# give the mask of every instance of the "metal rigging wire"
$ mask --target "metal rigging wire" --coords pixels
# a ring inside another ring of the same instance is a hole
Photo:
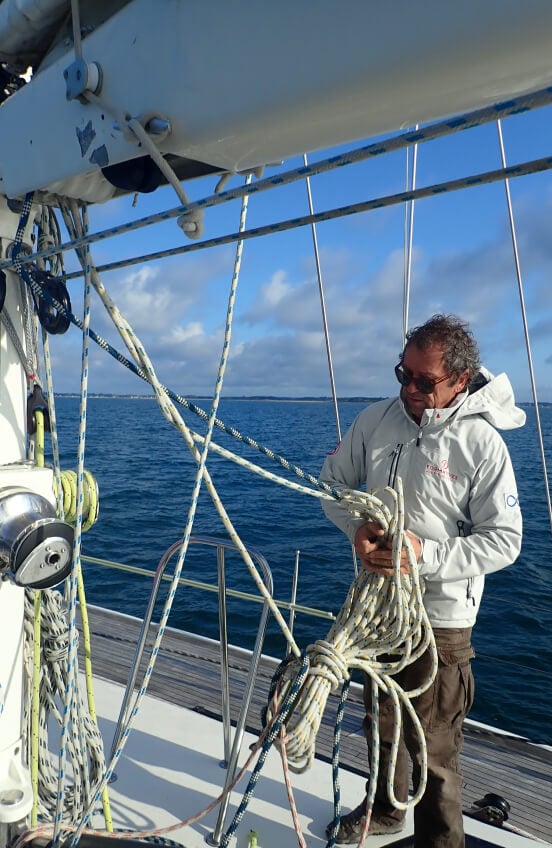
[[[527,318],[520,262],[509,182],[506,176],[504,183],[511,235],[522,319],[524,331],[529,373],[531,383],[539,445],[543,470],[543,475],[547,501],[547,506],[550,524],[552,531],[552,509],[547,467],[541,423],[536,385]],[[501,120],[497,119],[497,128],[502,166],[506,168],[506,159]]]
[[[341,441],[341,430],[334,375],[330,341],[325,302],[323,282],[319,254],[316,226],[315,222],[311,222],[311,229],[317,274],[323,326],[328,364],[329,374],[336,425],[338,441]],[[310,183],[310,177],[306,176],[305,180],[307,192],[309,209],[310,215],[313,216],[314,212]],[[303,160],[306,169],[308,164],[307,155],[303,153]]]

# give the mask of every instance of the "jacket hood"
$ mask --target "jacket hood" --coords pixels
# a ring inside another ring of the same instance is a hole
[[[514,393],[510,382],[505,372],[495,376],[482,366],[479,372],[471,383],[465,398],[458,411],[458,415],[480,415],[495,427],[502,430],[514,429],[523,426],[526,420],[526,415],[524,411],[515,405]]]

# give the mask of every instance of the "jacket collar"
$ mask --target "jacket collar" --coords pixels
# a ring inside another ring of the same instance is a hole
[[[457,395],[452,404],[447,407],[442,409],[434,408],[425,410],[419,424],[414,420],[406,408],[399,394],[398,398],[399,404],[408,420],[416,427],[419,428],[433,425],[437,427],[444,425],[455,415],[468,398],[469,392],[466,390]]]

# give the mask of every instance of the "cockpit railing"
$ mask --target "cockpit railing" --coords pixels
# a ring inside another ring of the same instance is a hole
[[[217,587],[219,614],[220,653],[221,663],[221,708],[223,728],[223,760],[221,764],[226,768],[224,791],[214,831],[208,839],[209,844],[219,845],[229,802],[229,788],[234,778],[245,730],[246,719],[252,696],[255,679],[262,651],[270,609],[267,602],[263,602],[257,633],[233,739],[231,730],[227,618],[227,592],[225,566],[225,550],[237,550],[235,543],[208,536],[192,536],[189,544],[215,547],[217,554]],[[181,540],[168,548],[161,559],[154,574],[152,587],[145,615],[142,624],[111,747],[111,759],[119,746],[132,711],[131,702],[154,611],[162,581],[170,559],[180,548]],[[265,557],[254,548],[248,548],[249,553],[261,572],[264,584],[269,593],[273,596],[273,583],[271,571]]]

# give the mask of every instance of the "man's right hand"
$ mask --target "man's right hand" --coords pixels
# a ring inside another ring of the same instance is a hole
[[[359,527],[356,532],[354,540],[354,548],[364,568],[370,563],[367,558],[369,554],[376,550],[384,539],[385,535],[384,531],[378,523],[374,522],[367,522]]]

